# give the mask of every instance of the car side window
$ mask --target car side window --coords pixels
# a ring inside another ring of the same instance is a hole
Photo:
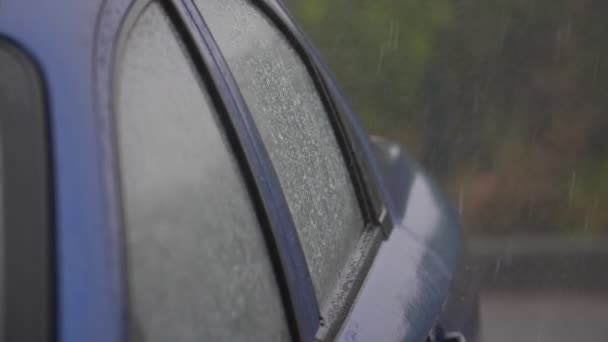
[[[349,173],[325,108],[305,65],[296,52],[279,30],[252,4],[244,0],[196,0],[196,4],[202,16],[212,32],[234,76],[267,148],[287,200],[308,264],[319,303],[323,305],[330,295],[349,256],[363,231],[364,222]]]
[[[286,318],[273,268],[259,221],[237,162],[219,122],[210,97],[172,24],[160,5],[153,3],[145,8],[128,29],[117,63],[116,122],[124,211],[130,299],[130,332],[132,341],[284,341],[290,338]]]

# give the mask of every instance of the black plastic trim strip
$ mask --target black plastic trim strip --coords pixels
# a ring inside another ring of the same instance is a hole
[[[51,163],[45,87],[35,64],[21,49],[10,42],[0,38],[0,115],[0,122],[2,198],[2,237],[0,247],[3,251],[2,279],[2,337],[2,341],[50,341],[56,339],[54,251],[54,243],[51,176]]]

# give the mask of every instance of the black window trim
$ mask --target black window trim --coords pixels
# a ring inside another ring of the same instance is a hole
[[[56,304],[55,247],[52,172],[50,144],[50,132],[46,94],[46,86],[36,63],[24,50],[8,39],[0,36],[0,49],[12,55],[23,70],[24,78],[16,79],[0,79],[0,82],[8,82],[10,87],[18,91],[27,91],[30,104],[29,109],[17,113],[4,110],[0,112],[0,127],[2,159],[3,246],[3,280],[2,335],[0,340],[13,341],[52,341],[56,339]],[[14,68],[16,65],[0,65],[0,75],[3,68]],[[0,108],[7,109],[7,104],[2,103],[0,98]]]

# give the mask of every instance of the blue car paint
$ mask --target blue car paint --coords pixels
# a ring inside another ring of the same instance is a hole
[[[57,247],[59,341],[125,341],[125,295],[122,277],[121,248],[115,174],[107,109],[110,98],[107,92],[100,91],[94,70],[104,63],[108,73],[101,76],[102,87],[110,82],[111,59],[117,31],[103,32],[107,26],[101,25],[101,36],[95,29],[101,11],[113,12],[112,22],[116,28],[130,2],[126,0],[112,1],[113,6],[104,8],[101,0],[65,0],[49,2],[30,0],[0,0],[0,34],[25,49],[39,65],[47,86],[54,162]],[[363,155],[368,161],[372,177],[384,199],[394,229],[382,245],[352,310],[343,327],[340,339],[355,341],[379,340],[394,341],[422,341],[435,322],[445,300],[456,265],[462,239],[456,214],[436,188],[397,146],[384,142],[370,143],[345,98],[340,95],[329,71],[317,55],[313,55],[337,105],[352,128]],[[95,51],[99,40],[104,40],[109,51]]]
[[[66,0],[56,1],[16,0],[0,0],[0,35],[20,46],[37,62],[46,86],[51,130],[55,203],[57,256],[56,265],[58,284],[57,302],[58,308],[58,340],[68,342],[96,341],[103,342],[122,340],[123,322],[122,318],[123,292],[118,255],[120,251],[116,213],[112,209],[108,179],[111,171],[105,161],[103,121],[96,114],[93,75],[95,25],[101,0]]]
[[[413,342],[424,341],[430,330],[435,326],[447,297],[461,251],[462,237],[458,216],[432,181],[407,157],[399,146],[376,138],[373,143],[379,166],[382,171],[384,184],[391,190],[389,199],[397,210],[391,214],[395,223],[391,235],[381,246],[351,312],[342,329],[339,340],[344,341],[409,341]]]

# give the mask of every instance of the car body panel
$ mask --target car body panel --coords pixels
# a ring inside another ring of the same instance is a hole
[[[47,109],[50,120],[54,171],[54,196],[57,258],[56,263],[58,285],[57,302],[57,316],[59,340],[72,342],[89,341],[121,341],[122,323],[123,288],[120,279],[121,268],[117,256],[121,247],[119,243],[116,215],[111,209],[107,178],[108,167],[105,163],[103,143],[103,121],[96,115],[93,79],[95,24],[102,1],[98,0],[87,1],[69,0],[46,2],[31,0],[1,0],[0,5],[0,35],[20,46],[38,65],[46,86],[48,102]]]
[[[373,144],[386,188],[390,189],[391,208],[398,209],[390,214],[395,225],[390,236],[381,246],[363,286],[339,337],[342,341],[423,341],[435,325],[446,301],[461,251],[462,235],[458,216],[437,187],[406,155],[401,146],[379,139],[374,139]]]

